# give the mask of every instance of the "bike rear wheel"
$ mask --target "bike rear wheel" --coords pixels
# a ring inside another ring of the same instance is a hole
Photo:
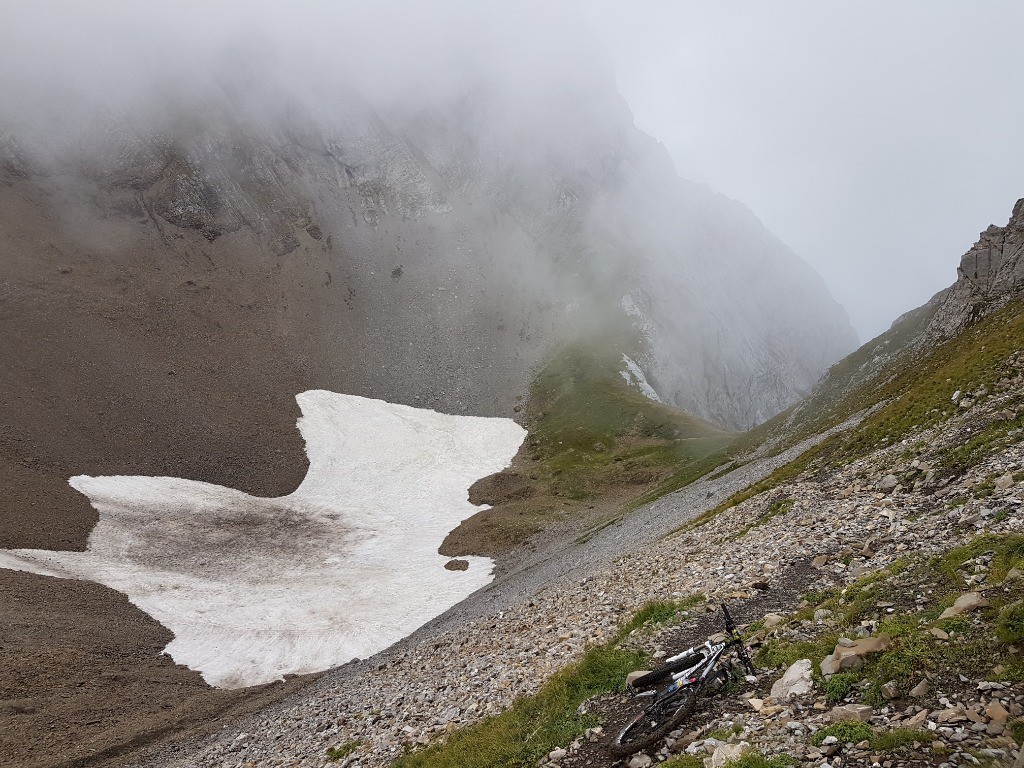
[[[646,709],[623,730],[609,746],[609,752],[618,757],[625,757],[657,743],[691,715],[696,705],[696,691],[692,688],[685,688],[673,699],[659,706],[652,705]]]

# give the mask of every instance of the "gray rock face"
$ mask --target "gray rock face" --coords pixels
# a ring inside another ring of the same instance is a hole
[[[950,288],[934,297],[930,303],[936,307],[929,325],[928,334],[931,339],[944,339],[955,334],[971,321],[999,304],[1001,300],[1019,293],[1024,287],[1024,198],[1014,205],[1009,222],[1003,227],[991,225],[980,234],[978,242],[963,256],[957,270],[957,281]]]

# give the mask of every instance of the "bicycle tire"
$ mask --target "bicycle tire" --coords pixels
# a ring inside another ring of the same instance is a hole
[[[635,689],[649,688],[670,682],[671,676],[676,673],[692,667],[698,663],[698,659],[693,656],[689,656],[678,661],[669,663],[649,673],[638,678],[632,682],[631,687]]]
[[[677,699],[673,711],[660,717],[652,716],[650,709],[646,710],[625,727],[609,746],[610,753],[617,757],[625,757],[657,743],[675,729],[692,714],[697,702],[696,690],[688,687],[684,689]]]

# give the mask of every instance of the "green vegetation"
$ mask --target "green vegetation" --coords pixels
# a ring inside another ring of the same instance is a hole
[[[723,449],[735,436],[682,411],[652,401],[625,383],[619,372],[623,366],[621,358],[609,356],[607,342],[564,349],[535,377],[526,417],[531,426],[530,455],[555,494],[577,500],[587,499],[615,485],[651,485]]]
[[[661,768],[704,768],[704,757],[695,755],[684,754],[669,759],[661,764]]]
[[[1007,727],[1011,735],[1018,744],[1024,743],[1024,720],[1019,719],[1010,722]]]
[[[1019,567],[1024,559],[1024,534],[983,534],[967,544],[932,558],[896,562],[887,570],[863,578],[841,591],[830,591],[808,596],[811,606],[791,618],[808,620],[816,607],[833,611],[833,623],[814,638],[798,641],[769,637],[757,654],[758,666],[783,668],[802,658],[811,659],[815,671],[824,657],[831,654],[840,636],[853,637],[861,621],[872,616],[879,622],[876,634],[888,635],[891,644],[885,651],[866,656],[862,667],[823,679],[815,673],[816,682],[831,703],[852,697],[878,707],[885,703],[881,687],[892,681],[903,695],[920,680],[923,672],[949,673],[949,669],[976,679],[1024,680],[1024,662],[1007,646],[1024,641],[1024,579],[1005,583],[1003,590],[992,590],[987,593],[992,605],[949,619],[939,620],[939,614],[968,589],[964,577],[981,554],[989,558],[988,582],[1000,583],[1012,567]],[[920,612],[900,611],[888,616],[877,605],[897,604],[908,597],[908,585],[927,585],[927,601]],[[949,639],[938,641],[928,630],[938,626],[948,633]]]
[[[643,667],[647,660],[642,653],[623,651],[609,645],[593,648],[576,664],[557,673],[534,695],[517,699],[509,710],[452,734],[446,743],[408,754],[396,760],[395,768],[506,768],[534,766],[541,757],[560,745],[564,745],[596,723],[593,718],[577,713],[578,706],[593,695],[615,689],[629,671]]]
[[[900,440],[913,428],[925,428],[944,420],[955,406],[949,402],[954,390],[975,391],[983,387],[992,389],[1004,373],[1006,359],[1024,347],[1024,302],[1015,301],[993,314],[972,325],[958,336],[919,358],[911,357],[899,362],[886,383],[871,382],[867,392],[857,392],[852,397],[856,404],[887,401],[885,405],[869,417],[843,441],[843,447],[832,456],[833,461],[847,461],[860,457],[878,446]],[[1003,422],[994,431],[1012,429],[1012,423]],[[991,435],[985,439],[989,445],[995,438]]]
[[[853,673],[838,673],[831,676],[828,680],[824,681],[823,687],[825,692],[827,701],[831,703],[836,703],[841,701],[856,687],[861,683],[861,676]]]
[[[728,728],[722,728],[713,730],[706,734],[705,738],[714,739],[721,741],[726,741],[743,732],[743,725],[736,723]]]
[[[871,749],[880,752],[891,752],[907,746],[911,746],[915,744],[931,744],[934,735],[927,731],[913,730],[902,728],[897,728],[891,730],[878,733],[871,738]]]
[[[1003,643],[1014,644],[1024,642],[1024,601],[1018,600],[1003,607],[999,614],[996,629],[997,636]]]
[[[813,735],[812,742],[817,746],[821,746],[827,736],[834,736],[841,744],[856,743],[869,740],[874,736],[874,732],[869,724],[861,722],[837,722],[820,729]]]
[[[921,731],[898,728],[876,733],[868,723],[858,722],[838,722],[825,727],[815,733],[811,741],[817,746],[821,746],[827,736],[833,736],[842,744],[868,742],[873,751],[884,753],[891,752],[916,743],[931,743],[932,735],[926,731]]]
[[[326,749],[326,756],[328,760],[335,761],[343,759],[355,751],[361,744],[357,741],[354,740],[345,742],[338,746]]]
[[[760,753],[755,751],[751,751],[744,754],[736,760],[730,761],[725,768],[793,768],[799,765],[800,761],[788,755],[783,754],[766,757]]]

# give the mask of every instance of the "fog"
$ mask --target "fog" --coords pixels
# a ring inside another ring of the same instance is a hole
[[[1024,108],[1020,80],[1024,67],[1024,4],[1014,1],[920,0],[856,2],[724,0],[680,3],[641,0],[627,5],[608,2],[586,4],[588,15],[614,60],[620,89],[641,127],[665,143],[683,176],[703,182],[747,204],[772,230],[821,272],[836,298],[846,307],[862,340],[874,337],[902,312],[919,305],[954,280],[957,261],[989,223],[1005,225],[1014,201],[1024,195]]]
[[[453,102],[484,81],[509,95],[509,113],[521,118],[534,102],[568,84],[586,88],[615,78],[640,127],[666,144],[680,173],[744,202],[780,237],[820,271],[864,340],[953,280],[956,260],[988,223],[1004,223],[1013,202],[1022,192],[1024,113],[1017,80],[1024,69],[1024,7],[1015,2],[873,2],[850,4],[810,2],[687,2],[490,3],[470,2],[356,4],[352,2],[82,3],[68,2],[5,2],[0,13],[6,40],[0,51],[0,126],[38,155],[75,150],[88,130],[122,121],[156,129],[215,100],[228,99],[262,117],[268,106],[285,113],[295,100],[312,110],[331,110],[356,94],[379,105]],[[571,109],[562,130],[573,129]]]

